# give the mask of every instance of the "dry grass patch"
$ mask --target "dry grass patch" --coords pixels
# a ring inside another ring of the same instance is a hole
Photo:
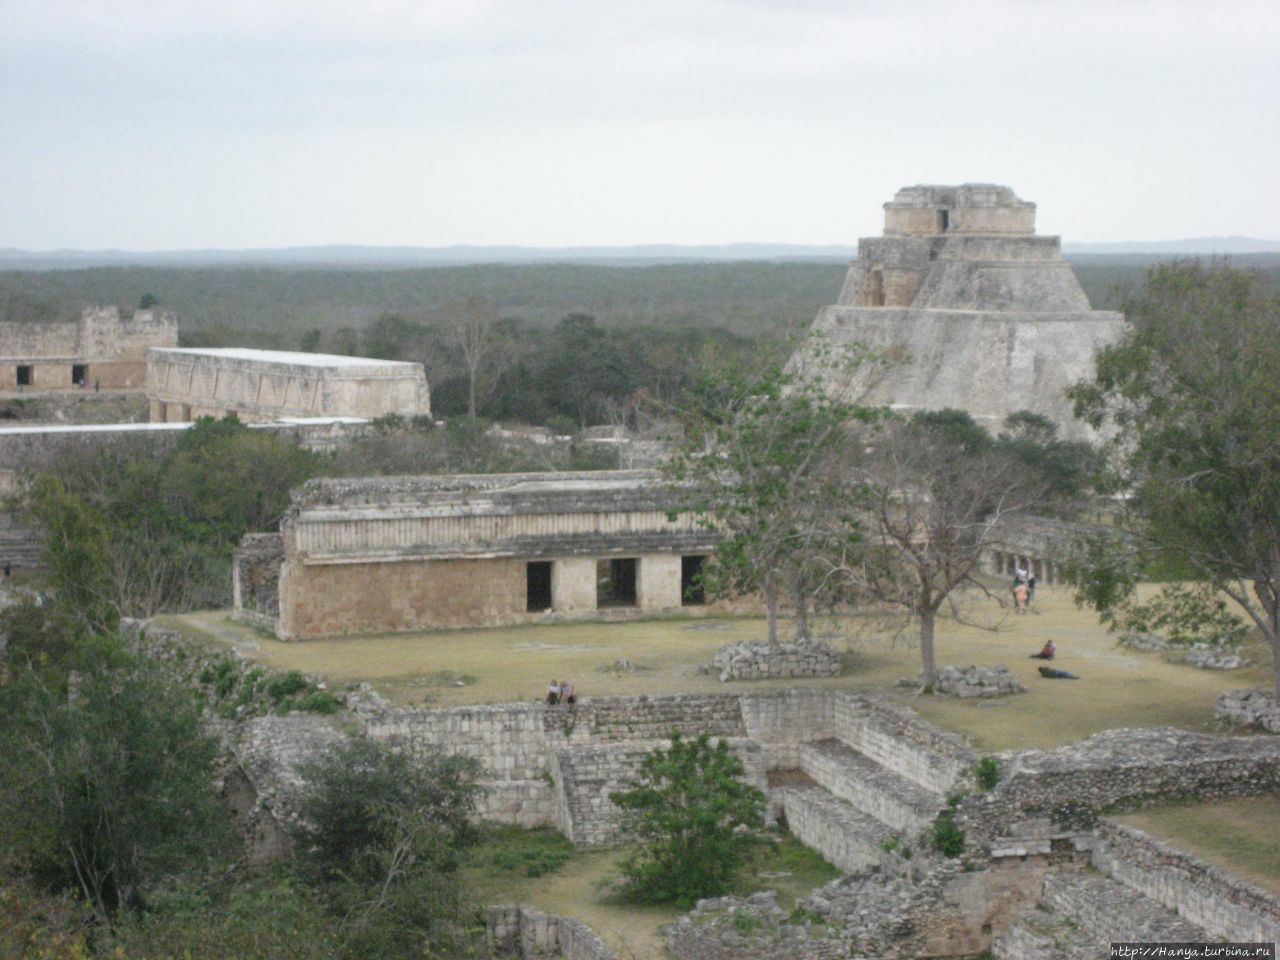
[[[742,690],[791,686],[889,690],[895,680],[918,673],[918,649],[908,639],[866,627],[864,636],[856,636],[858,623],[843,626],[851,652],[845,673],[835,678],[720,683],[715,674],[699,672],[720,646],[733,641],[764,638],[764,621],[757,618],[669,619],[615,623],[580,623],[416,634],[380,635],[286,643],[229,620],[224,610],[166,618],[237,649],[276,670],[324,674],[336,682],[369,681],[396,703],[447,706],[540,699],[550,678],[571,679],[582,697]],[[939,664],[1005,665],[1011,669],[1031,692],[1003,699],[961,701],[943,697],[916,697],[911,690],[893,689],[889,695],[909,704],[935,723],[971,737],[976,747],[986,751],[1065,744],[1113,727],[1174,725],[1190,729],[1210,729],[1215,698],[1227,689],[1270,683],[1270,659],[1261,647],[1251,651],[1256,664],[1237,671],[1208,671],[1166,662],[1162,655],[1119,649],[1091,612],[1076,609],[1066,588],[1040,588],[1032,612],[1023,618],[1003,615],[993,605],[973,608],[998,620],[998,630],[981,629],[948,620],[939,625],[937,649]],[[1051,637],[1059,647],[1055,665],[1080,675],[1077,681],[1042,679],[1029,655]],[[633,669],[614,667],[625,659]]]
[[[1119,816],[1118,820],[1155,836],[1275,895],[1280,897],[1280,797],[1263,797],[1161,806]]]

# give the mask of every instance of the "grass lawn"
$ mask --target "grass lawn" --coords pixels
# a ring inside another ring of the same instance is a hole
[[[549,828],[526,830],[515,827],[495,827],[468,859],[464,871],[483,903],[520,902],[552,913],[579,917],[625,958],[661,957],[663,950],[658,928],[677,919],[683,912],[671,907],[639,905],[618,900],[609,893],[619,876],[617,865],[626,850],[574,850],[567,840]],[[840,872],[786,833],[758,855],[733,892],[744,895],[759,890],[777,890],[779,905],[790,910],[797,899],[838,876]]]
[[[1174,804],[1122,815],[1116,819],[1160,838],[1280,897],[1280,798],[1245,798],[1202,803]]]
[[[698,672],[720,646],[735,640],[764,638],[765,625],[759,618],[665,619],[623,623],[581,623],[417,634],[379,635],[285,643],[229,620],[225,610],[161,618],[240,651],[275,669],[322,674],[337,682],[367,679],[394,702],[443,706],[539,699],[551,677],[572,679],[581,697],[723,691],[775,686],[816,686],[887,691],[938,724],[971,737],[976,748],[987,751],[1064,744],[1113,727],[1175,725],[1190,729],[1208,729],[1216,696],[1227,689],[1271,683],[1271,655],[1259,644],[1249,650],[1255,665],[1237,671],[1207,671],[1165,662],[1161,655],[1119,649],[1090,612],[1076,609],[1068,589],[1040,588],[1031,614],[1016,618],[989,606],[974,607],[973,614],[989,616],[997,629],[982,629],[947,620],[938,625],[938,664],[1006,665],[1026,684],[1030,693],[996,700],[970,701],[915,696],[911,690],[890,689],[894,681],[918,672],[918,650],[909,638],[867,625],[844,624],[842,644],[851,650],[845,673],[835,678],[721,684],[714,674]],[[1055,665],[1080,675],[1080,681],[1043,680],[1029,656],[1051,637],[1059,648]],[[630,660],[635,670],[612,669],[620,659]]]

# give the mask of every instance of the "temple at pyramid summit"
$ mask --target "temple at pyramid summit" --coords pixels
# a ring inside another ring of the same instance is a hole
[[[1119,339],[1126,326],[1121,313],[1093,310],[1069,262],[1062,257],[1059,237],[1035,235],[1036,204],[1020,200],[1010,188],[991,184],[965,184],[957,186],[917,185],[901,189],[885,207],[884,236],[861,239],[836,304],[821,309],[806,342],[792,360],[792,368],[821,378],[828,390],[854,400],[903,410],[961,408],[995,431],[1009,414],[1023,409],[1043,414],[1059,425],[1061,437],[1087,437],[1090,428],[1073,417],[1065,389],[1093,372],[1094,351]],[[868,349],[874,359],[851,367],[843,361],[851,344]]]

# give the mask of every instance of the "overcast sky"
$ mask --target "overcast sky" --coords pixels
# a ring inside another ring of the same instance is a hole
[[[314,0],[96,0],[0,0],[0,245],[31,249],[261,247],[325,244],[428,245],[513,243],[540,246],[734,242],[851,243],[882,228],[881,205],[906,184],[994,181],[1039,204],[1039,230],[1076,242],[1237,234],[1280,238],[1280,12],[1275,1],[889,0]]]

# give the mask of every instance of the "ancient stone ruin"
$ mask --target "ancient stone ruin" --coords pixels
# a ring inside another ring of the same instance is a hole
[[[283,640],[366,632],[502,625],[594,617],[620,619],[663,612],[725,610],[724,604],[707,604],[697,575],[716,540],[679,493],[655,471],[598,472],[313,480],[296,492],[278,535],[247,537],[235,558],[237,615],[271,627]]]
[[[0,322],[0,390],[63,391],[98,387],[112,389],[140,389],[145,385],[148,350],[153,347],[174,347],[178,341],[178,322],[173,313],[142,309],[123,319],[117,307],[89,307],[76,322]]]
[[[396,707],[367,691],[349,697],[359,728],[369,736],[474,756],[491,777],[481,813],[488,818],[527,825],[553,824],[578,845],[617,843],[620,813],[607,798],[633,780],[642,758],[675,730],[724,738],[744,763],[747,779],[768,792],[772,816],[784,816],[792,833],[847,874],[802,901],[797,916],[779,910],[769,896],[711,901],[667,930],[668,949],[677,960],[873,957],[961,957],[992,951],[1004,960],[1104,956],[1107,941],[1122,939],[1273,939],[1280,934],[1280,900],[1103,816],[1108,811],[1144,805],[1155,799],[1274,795],[1280,790],[1280,755],[1272,738],[1215,736],[1170,729],[1108,731],[1075,745],[997,754],[1000,780],[984,793],[973,775],[978,756],[959,738],[930,725],[912,711],[870,695],[839,690],[793,689],[726,694],[584,699],[575,712],[539,704],[506,704],[438,709]],[[332,740],[331,727],[321,718],[265,717],[249,721],[237,750],[264,822],[288,822],[297,808],[299,763]],[[613,957],[578,921],[509,905],[490,911],[490,942],[518,956]],[[944,857],[923,838],[947,810],[963,832],[963,851],[955,858]]]
[[[1047,416],[1068,436],[1085,436],[1088,427],[1074,419],[1063,390],[1092,372],[1095,350],[1118,340],[1126,325],[1120,313],[1093,310],[1070,265],[1061,255],[1059,237],[1035,235],[1035,205],[1021,200],[1009,188],[985,183],[954,186],[922,185],[902,188],[886,207],[884,236],[860,239],[858,258],[851,264],[838,301],[820,311],[805,347],[792,360],[793,369],[818,377],[832,393],[907,410],[953,408],[966,410],[987,427],[998,427],[1008,414],[1025,409]],[[844,363],[843,349],[856,344],[873,352],[874,359],[851,369]]]
[[[422,364],[333,355],[238,348],[154,349],[149,352],[146,383],[150,419],[154,422],[186,422],[202,416],[222,417],[233,413],[243,421],[274,420],[283,417],[344,417],[370,419],[391,414],[407,417],[430,415],[429,391]]]

